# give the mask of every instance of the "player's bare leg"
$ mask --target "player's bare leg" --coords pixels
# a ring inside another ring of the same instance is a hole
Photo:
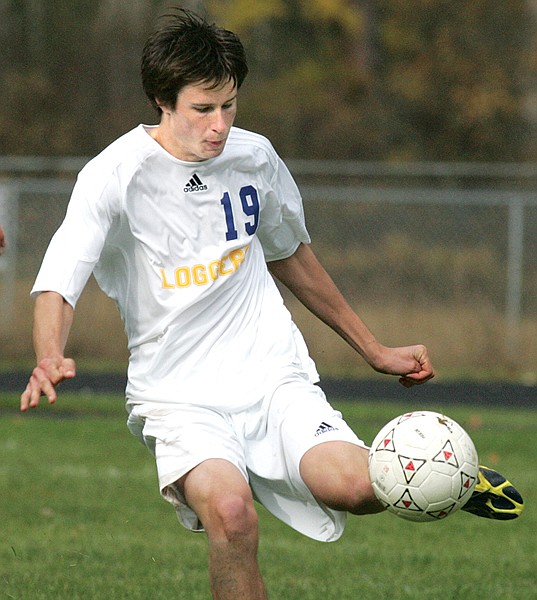
[[[267,597],[257,561],[258,539],[258,530],[257,515],[249,486],[240,472],[229,462],[222,460],[207,460],[187,474],[182,481],[185,497],[189,505],[196,513],[202,522],[208,537],[209,549],[209,574],[213,599],[218,600],[266,600]]]
[[[315,497],[332,509],[347,511],[354,514],[372,514],[384,510],[376,498],[370,483],[368,472],[368,450],[364,448],[348,442],[338,441],[322,443],[310,449],[303,457],[300,464],[300,470],[302,478]]]

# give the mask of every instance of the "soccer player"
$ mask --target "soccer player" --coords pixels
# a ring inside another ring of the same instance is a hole
[[[285,165],[265,137],[233,127],[238,93],[248,70],[243,48],[236,34],[209,24],[194,14],[177,11],[149,38],[142,55],[142,79],[145,92],[161,118],[156,126],[141,125],[121,137],[85,166],[79,175],[64,222],[51,241],[31,294],[35,297],[34,336],[37,364],[21,397],[21,410],[37,406],[42,394],[54,403],[59,382],[75,376],[75,362],[63,354],[77,301],[92,272],[105,293],[116,301],[125,324],[130,353],[126,399],[129,429],[155,456],[161,494],[173,505],[182,524],[190,530],[205,530],[209,544],[209,576],[214,599],[261,600],[267,597],[257,561],[258,531],[254,497],[276,516],[303,534],[322,541],[334,541],[342,534],[347,513],[360,514],[382,511],[368,479],[368,449],[325,398],[303,339],[283,303],[273,277],[288,287],[310,310],[342,336],[376,371],[397,376],[406,388],[430,380],[435,374],[424,345],[391,348],[381,344],[347,303],[310,248],[299,191]]]

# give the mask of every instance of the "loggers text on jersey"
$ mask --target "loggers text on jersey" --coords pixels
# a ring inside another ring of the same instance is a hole
[[[184,288],[193,285],[201,286],[206,285],[220,277],[229,275],[237,271],[244,260],[249,245],[242,248],[236,249],[231,252],[220,259],[212,261],[208,265],[198,264],[191,266],[182,266],[178,267],[171,273],[162,268],[160,270],[163,289],[169,289]]]

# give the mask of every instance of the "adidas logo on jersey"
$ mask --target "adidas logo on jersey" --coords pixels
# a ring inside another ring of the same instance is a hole
[[[332,426],[325,422],[322,422],[316,431],[315,436],[316,437],[322,434],[327,433],[333,431],[338,431],[338,428]]]
[[[194,174],[184,187],[184,193],[192,192],[196,192],[200,191],[207,190],[207,185],[203,184],[197,174]]]

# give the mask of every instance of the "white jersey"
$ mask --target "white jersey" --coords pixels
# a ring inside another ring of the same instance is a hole
[[[237,411],[260,400],[277,382],[298,376],[317,382],[318,376],[299,333],[266,266],[266,262],[291,256],[301,242],[309,243],[300,195],[290,173],[265,137],[233,127],[221,156],[200,162],[184,162],[173,157],[149,135],[147,126],[141,125],[117,140],[84,167],[77,180],[64,221],[52,239],[31,294],[55,290],[74,307],[92,271],[102,290],[116,302],[124,322],[130,353],[127,393],[129,402],[184,402]]]

